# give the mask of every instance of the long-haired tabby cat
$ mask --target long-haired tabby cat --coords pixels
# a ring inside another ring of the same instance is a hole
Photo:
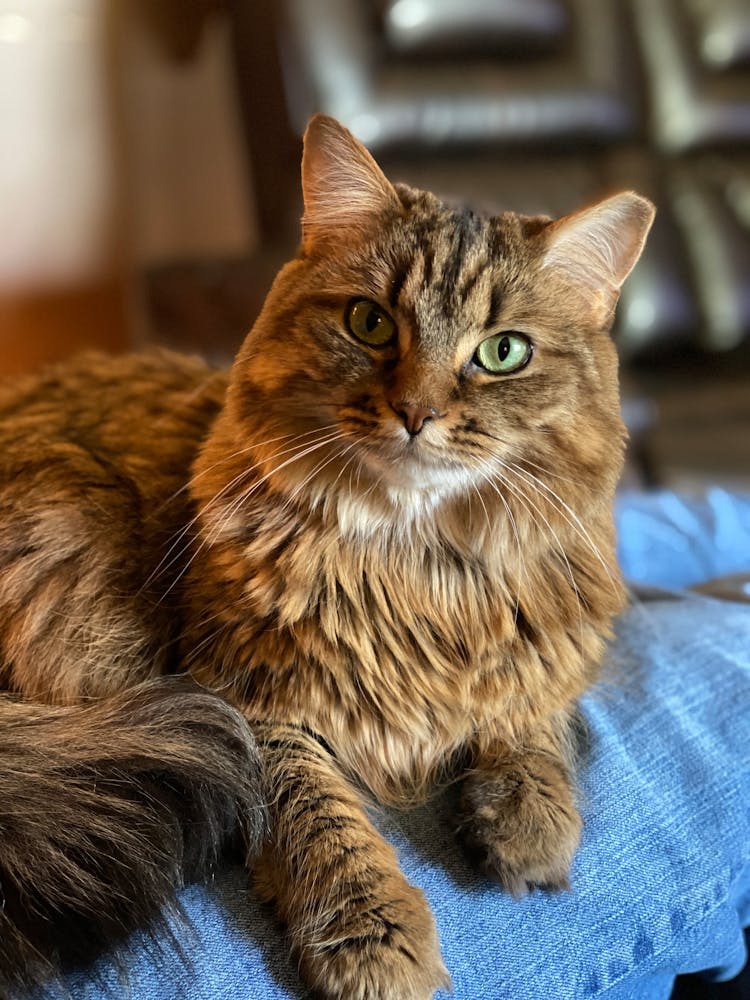
[[[302,170],[305,205],[302,248],[276,279],[261,315],[227,375],[168,353],[81,359],[3,387],[0,397],[0,678],[17,699],[2,706],[0,788],[3,972],[20,981],[56,936],[36,929],[35,904],[47,918],[61,910],[128,928],[179,879],[180,819],[199,813],[212,851],[232,817],[269,803],[270,821],[255,879],[286,925],[305,980],[322,996],[342,1000],[417,1000],[447,981],[430,910],[368,818],[363,793],[385,803],[412,801],[449,774],[461,780],[459,834],[485,871],[511,893],[564,886],[581,827],[572,784],[569,733],[577,698],[595,677],[610,623],[623,598],[613,552],[612,497],[624,453],[614,351],[608,333],[619,288],[639,255],[654,213],[646,199],[626,192],[559,221],[515,216],[482,217],[386,179],[365,148],[332,119],[317,115],[307,130]],[[186,671],[208,692],[143,681],[175,670]],[[255,791],[253,742],[239,714],[252,726],[262,759],[262,793]],[[137,878],[144,903],[128,910]]]

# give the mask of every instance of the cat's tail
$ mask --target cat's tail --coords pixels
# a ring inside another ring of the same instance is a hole
[[[105,949],[121,944],[135,928],[151,928],[155,938],[169,933],[166,915],[181,913],[175,891],[184,881],[208,874],[224,845],[240,831],[251,853],[259,844],[267,820],[261,797],[260,763],[252,733],[242,716],[218,697],[174,679],[149,682],[120,695],[81,707],[49,708],[0,697],[0,996],[43,982],[70,966],[88,962]]]

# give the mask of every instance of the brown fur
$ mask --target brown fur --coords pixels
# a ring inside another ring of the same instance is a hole
[[[238,706],[254,725],[263,754],[272,825],[257,876],[264,894],[276,903],[308,982],[325,998],[428,998],[446,978],[429,909],[367,819],[357,786],[383,802],[410,802],[464,767],[460,833],[485,870],[515,894],[535,884],[563,887],[580,832],[571,779],[570,724],[576,700],[594,678],[622,591],[614,557],[612,497],[623,454],[615,353],[607,333],[619,287],[639,254],[653,211],[645,200],[628,193],[556,223],[514,216],[482,217],[386,180],[364,149],[334,121],[318,116],[308,130],[302,175],[306,206],[301,253],[282,270],[227,380],[193,363],[162,354],[113,362],[90,360],[6,391],[0,444],[9,458],[0,492],[8,556],[0,565],[0,656],[6,685],[34,698],[67,703],[117,690],[178,663]],[[490,375],[471,361],[481,340],[507,330],[524,332],[535,345],[529,365],[507,376]],[[347,305],[358,297],[374,301],[393,318],[398,334],[391,345],[367,348],[345,329]],[[399,413],[406,404],[431,414],[418,436],[409,436]]]
[[[164,593],[176,571],[165,570],[153,587],[147,580],[175,532],[189,521],[185,484],[196,445],[220,405],[221,387],[200,362],[156,355],[136,360],[90,357],[0,387],[0,673],[3,687],[46,705],[71,706],[98,699],[86,708],[51,708],[0,700],[0,890],[0,996],[12,987],[42,980],[60,967],[87,960],[158,917],[161,906],[174,906],[174,889],[187,878],[205,875],[233,831],[242,823],[249,851],[257,847],[264,824],[257,753],[252,735],[243,717],[209,692],[176,686],[170,679],[141,682],[167,672],[175,663],[178,611],[176,596]]]
[[[93,960],[106,947],[126,945],[128,935],[141,927],[151,932],[154,944],[170,934],[164,912],[182,916],[173,892],[188,879],[208,876],[241,823],[249,847],[257,845],[263,829],[256,748],[242,716],[219,699],[173,678],[143,683],[119,695],[81,707],[47,707],[0,699],[0,899],[0,994],[47,979],[59,970]]]

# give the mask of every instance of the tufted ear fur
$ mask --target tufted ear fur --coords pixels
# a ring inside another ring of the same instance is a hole
[[[655,214],[655,208],[647,199],[633,192],[624,192],[599,202],[591,207],[565,217],[551,224],[544,233],[545,248],[542,268],[553,268],[567,277],[584,291],[603,320],[607,319],[616,301],[621,286],[639,258]]]
[[[302,222],[304,246],[307,250],[320,239],[338,235],[339,240],[343,229],[365,231],[386,213],[403,210],[394,188],[364,146],[343,126],[333,118],[317,113],[309,122],[304,138],[304,149],[302,161],[302,184],[304,200],[304,214]]]

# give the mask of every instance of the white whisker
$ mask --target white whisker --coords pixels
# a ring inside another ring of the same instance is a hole
[[[583,648],[583,612],[579,588],[576,583],[568,557],[559,537],[537,504],[522,490],[520,486],[516,487],[501,473],[496,471],[495,474],[506,487],[511,490],[514,494],[526,508],[530,505],[544,522],[560,552],[575,595],[578,608],[580,632],[581,636],[581,648]],[[509,472],[515,472],[512,468],[504,463],[502,463],[505,470]]]
[[[491,480],[485,473],[480,470],[479,473],[483,480],[495,491],[505,508],[515,537],[517,550],[518,564],[518,574],[514,615],[514,636],[517,630],[518,613],[520,606],[520,596],[522,580],[527,578],[520,537],[514,515],[506,499],[499,490],[497,490]]]
[[[248,499],[267,481],[282,469],[337,439],[341,439],[343,435],[334,433],[321,440],[302,448],[289,458],[256,481],[247,489],[243,491],[232,501],[220,520],[219,524],[215,526],[211,532],[205,536],[185,565],[160,598],[158,604],[162,601],[185,574],[196,559],[206,546],[211,546],[220,535],[233,516],[237,513]],[[197,515],[201,518],[211,504],[206,504]],[[285,454],[294,449],[286,449],[276,454]],[[248,471],[253,471],[254,467]]]
[[[185,536],[202,516],[208,510],[236,485],[259,468],[260,462],[248,466],[226,483],[210,500],[205,503],[180,531],[162,558],[139,590],[141,594],[159,574],[166,572],[174,563],[180,559],[189,546],[192,539],[172,556],[172,554]],[[297,444],[271,454],[270,459],[274,459],[295,450]],[[262,444],[254,444],[233,454],[233,458],[262,446]],[[317,430],[326,440],[333,439],[330,432],[321,428]],[[311,436],[311,432],[306,432],[296,438]],[[219,462],[210,468],[214,468],[223,463]]]
[[[279,441],[291,439],[295,441],[319,433],[328,431],[336,427],[337,423],[327,425],[296,434],[291,432],[260,441],[254,441],[250,444],[230,454],[223,457],[192,477],[153,511],[150,516],[154,517],[158,514],[167,506],[204,476],[215,469],[247,453]]]
[[[579,535],[586,541],[591,550],[603,567],[612,586],[616,590],[615,582],[609,567],[600,550],[595,544],[576,513],[572,509],[559,495],[533,474],[513,464],[504,466],[514,472],[518,476],[523,476],[541,497],[541,492],[529,480],[533,481],[543,488],[553,501],[557,501],[564,510],[557,508],[561,515],[573,529],[578,531]],[[566,517],[565,510],[573,519],[575,523]]]

